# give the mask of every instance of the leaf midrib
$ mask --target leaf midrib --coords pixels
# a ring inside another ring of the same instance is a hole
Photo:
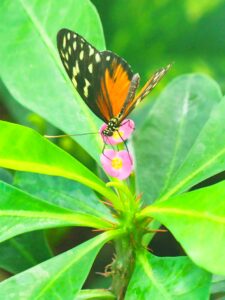
[[[153,272],[151,268],[151,266],[147,258],[144,254],[142,254],[138,256],[138,258],[141,264],[144,271],[147,276],[151,281],[157,290],[164,298],[165,299],[172,300],[172,299],[168,293],[165,288],[155,277]]]
[[[116,195],[110,190],[105,187],[103,181],[102,183],[97,181],[97,180],[101,181],[100,180],[97,176],[93,174],[93,176],[96,176],[96,181],[86,178],[88,177],[77,175],[77,172],[65,171],[63,168],[45,164],[41,163],[29,162],[20,161],[11,159],[10,160],[6,159],[0,159],[0,164],[2,167],[14,169],[16,164],[17,166],[16,170],[27,171],[29,170],[33,172],[37,169],[37,165],[39,170],[41,169],[42,170],[36,173],[38,173],[50,175],[55,175],[60,176],[77,181],[95,190],[100,193],[104,196],[109,198],[112,202],[117,201]],[[88,169],[86,170],[90,172]]]
[[[202,165],[193,172],[188,176],[182,180],[176,185],[172,188],[165,194],[160,198],[156,201],[164,201],[168,199],[169,197],[173,195],[178,191],[189,181],[190,181],[203,170],[210,166],[214,161],[224,154],[225,154],[225,147],[215,155],[208,161],[204,164]]]
[[[56,220],[65,222],[65,224],[75,225],[79,224],[80,225],[93,227],[97,227],[97,223],[102,226],[106,226],[107,228],[112,227],[112,225],[106,221],[100,218],[86,214],[72,213],[66,212],[60,212],[56,213],[39,211],[35,211],[29,210],[30,211],[22,210],[0,210],[0,216],[7,217],[17,217],[29,219],[34,218],[39,219],[43,219]]]
[[[151,214],[156,215],[162,215],[160,214],[167,215],[177,215],[180,217],[188,217],[193,218],[198,220],[200,219],[204,219],[204,220],[213,222],[221,224],[225,224],[225,217],[220,217],[211,213],[203,212],[200,211],[200,212],[188,209],[185,207],[184,209],[180,209],[175,207],[166,207],[166,208],[155,205],[155,206],[152,205],[144,210],[140,215],[142,216],[145,215],[150,215],[151,217]]]
[[[120,234],[119,231],[110,232],[106,232],[97,237],[93,244],[89,245],[89,247],[87,247],[82,251],[80,251],[70,263],[63,268],[56,274],[51,279],[40,291],[40,293],[34,298],[36,299],[40,299],[40,298],[43,294],[47,290],[53,285],[54,285],[55,281],[64,273],[74,264],[78,261],[89,252],[93,250],[96,246],[97,249],[97,246],[101,247],[101,244],[106,243],[107,241]]]

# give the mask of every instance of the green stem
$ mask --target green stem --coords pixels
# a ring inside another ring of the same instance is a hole
[[[136,251],[140,249],[141,245],[141,242],[144,232],[143,224],[137,222],[135,217],[136,211],[127,213],[127,212],[120,216],[120,221],[122,226],[125,233],[122,237],[118,237],[115,241],[114,240],[116,253],[115,258],[111,266],[112,276],[112,290],[117,297],[118,300],[122,300],[123,299],[134,269],[136,257]]]
[[[123,236],[123,238],[121,239],[117,239],[115,242],[116,257],[112,264],[112,272],[113,276],[112,285],[112,291],[117,295],[117,299],[120,300],[124,299],[124,296],[126,292],[127,287],[133,272],[135,260],[135,252],[129,236]]]

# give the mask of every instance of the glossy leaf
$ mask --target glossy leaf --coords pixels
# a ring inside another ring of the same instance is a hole
[[[184,300],[193,299],[204,300],[208,299],[209,293],[209,288],[211,279],[211,275],[205,271],[197,267],[186,257],[157,257],[148,253],[144,253],[138,256],[137,263],[126,294],[125,300],[134,300],[138,299],[147,300],[151,299],[158,300],[177,300],[175,299]]]
[[[76,213],[71,210],[62,208],[44,201],[25,193],[20,190],[0,181],[0,189],[1,193],[0,204],[1,209],[0,212],[0,242],[22,233],[38,229],[69,226],[84,226],[102,228],[112,227],[112,224],[101,218],[86,214]]]
[[[164,90],[151,110],[147,119],[142,128],[136,131],[135,136],[134,143],[137,160],[137,178],[140,192],[144,192],[144,200],[149,203],[152,202],[165,192],[172,183],[173,185],[173,179],[178,169],[185,163],[194,144],[199,138],[199,134],[203,129],[206,134],[205,126],[210,116],[212,111],[220,101],[222,97],[220,89],[214,81],[202,75],[184,75],[176,79]],[[215,144],[211,142],[212,135],[209,135],[209,139],[206,143],[211,143],[217,149],[217,143],[215,138]],[[194,170],[193,163],[189,159],[189,173]],[[218,134],[222,131],[217,130],[220,125],[218,120],[218,125],[214,124],[216,127],[213,132]]]
[[[52,0],[45,1],[39,0],[18,0],[12,1],[2,0],[0,6],[0,17],[1,21],[0,30],[0,39],[5,43],[1,43],[0,56],[1,65],[0,76],[6,86],[14,98],[27,108],[39,114],[55,126],[69,134],[88,132],[97,132],[100,125],[99,121],[85,104],[78,95],[68,77],[61,63],[56,46],[56,36],[58,31],[62,28],[69,28],[79,33],[101,50],[105,48],[102,28],[97,12],[89,0],[71,0],[66,3]],[[77,137],[77,140],[97,161],[102,148],[102,144],[98,135],[94,136]]]
[[[61,176],[78,181],[94,189],[112,201],[116,198],[115,194],[108,188],[105,185],[99,178],[74,158],[67,153],[44,138],[32,129],[11,123],[0,121],[0,129],[1,133],[0,146],[0,167],[3,167],[11,169],[45,174],[57,176]]]
[[[93,215],[100,217],[107,217],[107,219],[112,219],[111,213],[107,207],[101,203],[94,192],[90,189],[78,183],[68,179],[60,177],[31,173],[17,172],[14,178],[14,184],[20,188],[37,197],[44,200],[57,205],[58,206],[70,209],[76,212],[85,213]]]
[[[13,274],[21,272],[38,264],[52,257],[51,251],[48,245],[43,231],[36,231],[38,232],[26,233],[21,235],[10,239],[4,242],[0,243],[0,267],[5,270]]]
[[[76,295],[81,288],[88,274],[94,260],[101,247],[110,239],[118,234],[115,232],[107,232],[80,245],[70,250],[36,266],[11,278],[0,283],[0,299],[5,299],[9,300],[20,299],[32,300],[37,299],[45,300],[54,299],[59,299],[74,300]]]
[[[225,275],[225,255],[224,257],[225,242],[225,181],[209,187],[200,189],[195,191],[176,196],[165,201],[158,202],[153,205],[148,207],[143,210],[142,215],[150,216],[156,219],[166,226],[170,230],[177,240],[182,246],[188,255],[196,264],[213,273],[218,274]],[[212,248],[212,245],[216,245],[217,246]]]
[[[161,199],[164,200],[168,198],[175,193],[184,191],[195,185],[200,182],[212,176],[225,170],[225,141],[222,137],[225,131],[225,124],[224,120],[225,110],[225,98],[223,98],[221,102],[213,110],[209,119],[189,153],[188,156],[182,166],[177,171],[175,175],[167,189]]]

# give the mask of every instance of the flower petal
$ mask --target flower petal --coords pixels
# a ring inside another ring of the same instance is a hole
[[[133,168],[133,161],[131,155],[125,150],[119,151],[115,151],[111,149],[106,149],[100,158],[103,168],[107,174],[113,177],[115,177],[121,180],[123,180],[127,178],[131,173]]]

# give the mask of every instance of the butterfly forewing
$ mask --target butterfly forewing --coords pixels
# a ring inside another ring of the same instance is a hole
[[[126,101],[125,106],[123,109],[123,113],[120,118],[120,121],[124,120],[129,113],[149,94],[164,76],[167,72],[171,66],[171,63],[164,68],[162,68],[155,72],[147,82],[141,90],[134,98],[130,99],[132,101]]]
[[[98,117],[102,118],[102,117],[95,103],[96,91],[98,90],[100,85],[99,80],[100,66],[98,63],[99,57],[99,53],[96,48],[92,46],[82,37],[76,33],[66,29],[63,29],[58,32],[57,39],[57,43],[60,56],[66,71],[70,78],[73,84],[82,98],[87,104],[90,108]]]
[[[159,82],[164,76],[167,72],[171,66],[171,63],[164,68],[162,68],[155,72],[153,75],[147,82],[135,98],[137,100],[135,101],[140,101],[151,92],[151,91]]]
[[[66,29],[63,29],[58,32],[57,41],[58,48],[62,62],[73,84],[82,98],[94,113],[105,122],[108,122],[112,117],[116,117],[120,112],[126,99],[133,73],[129,65],[121,58],[114,53],[109,51],[99,51],[78,34]]]

